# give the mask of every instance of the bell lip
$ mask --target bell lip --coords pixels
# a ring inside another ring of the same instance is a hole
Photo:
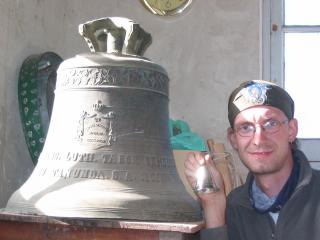
[[[86,53],[78,54],[74,57],[66,60],[61,63],[58,69],[58,71],[62,69],[77,68],[93,67],[116,66],[120,66],[149,69],[151,70],[160,72],[168,76],[167,72],[162,66],[158,64],[153,62],[147,58],[136,55],[111,54],[107,53],[99,52],[97,53]]]
[[[49,224],[64,224],[82,226],[94,226],[99,225],[99,227],[109,227],[111,226],[115,228],[150,230],[165,231],[178,231],[184,233],[195,233],[199,231],[204,225],[204,220],[202,216],[194,221],[160,221],[129,219],[125,219],[117,218],[119,219],[105,218],[80,218],[72,217],[50,216],[41,214],[22,214],[15,212],[6,211],[5,209],[0,209],[0,220],[6,220],[24,222],[33,222]]]
[[[180,204],[184,202],[185,204],[179,208],[179,202],[174,203],[175,207],[168,207],[168,209],[164,209],[165,203],[156,207],[151,207],[146,209],[141,207],[139,203],[134,207],[129,207],[119,208],[115,210],[114,205],[110,205],[110,206],[103,204],[99,207],[88,204],[84,209],[72,207],[63,204],[60,206],[56,206],[47,204],[45,208],[38,207],[36,203],[40,198],[26,200],[21,196],[20,187],[12,194],[4,208],[0,209],[0,213],[2,211],[8,214],[13,214],[23,216],[32,216],[71,219],[77,219],[88,220],[92,219],[117,220],[136,221],[167,222],[195,222],[202,221],[203,217],[200,206],[187,192],[180,191],[182,192]],[[56,199],[63,203],[68,199],[68,198],[64,199]],[[153,204],[161,199],[161,198],[153,200]],[[170,212],[166,211],[170,208]],[[134,201],[130,202],[134,204]]]

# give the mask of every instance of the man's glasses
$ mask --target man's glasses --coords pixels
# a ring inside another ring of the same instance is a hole
[[[256,130],[256,126],[259,125],[265,133],[272,134],[273,134],[279,131],[282,124],[284,124],[288,122],[288,120],[280,121],[274,119],[270,119],[261,124],[245,123],[235,127],[236,132],[241,136],[244,137],[251,137],[255,134]]]

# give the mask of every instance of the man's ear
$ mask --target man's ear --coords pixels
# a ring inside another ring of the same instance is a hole
[[[289,142],[293,142],[296,138],[298,133],[298,123],[297,119],[292,119],[288,122],[289,130]]]
[[[227,131],[227,136],[230,143],[232,147],[236,150],[238,150],[238,146],[237,143],[234,128],[233,130],[230,126]]]

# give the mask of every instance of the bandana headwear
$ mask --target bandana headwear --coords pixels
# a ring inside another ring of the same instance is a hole
[[[256,106],[262,105],[271,106],[279,109],[287,116],[289,120],[293,118],[294,114],[294,102],[288,93],[283,89],[277,85],[273,83],[267,81],[259,80],[252,80],[243,83],[230,94],[228,105],[228,115],[230,126],[233,126],[235,119],[239,112],[251,107]]]

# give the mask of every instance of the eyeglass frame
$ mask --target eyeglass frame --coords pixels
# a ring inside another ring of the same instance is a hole
[[[248,122],[241,124],[237,128],[236,126],[233,128],[237,134],[241,136],[242,137],[252,137],[255,135],[256,131],[256,127],[257,125],[267,134],[274,134],[278,132],[283,124],[285,124],[289,123],[290,120],[286,119],[281,121],[276,119],[271,118],[269,119],[268,119],[261,124],[262,123],[256,123],[256,124]],[[253,128],[247,133],[249,134],[241,134],[240,131],[245,125]],[[274,129],[272,129],[273,126],[271,124],[269,128],[268,126],[266,125],[271,123],[276,123],[276,124]]]

